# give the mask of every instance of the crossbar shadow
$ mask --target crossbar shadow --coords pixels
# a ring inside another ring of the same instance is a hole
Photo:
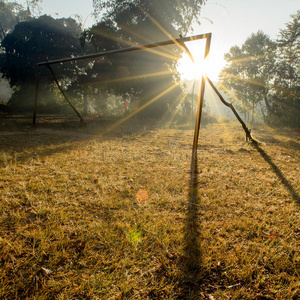
[[[286,188],[289,192],[294,200],[300,205],[300,197],[296,190],[294,188],[284,175],[277,165],[273,162],[270,156],[260,147],[258,143],[252,143],[253,145],[265,161],[269,164],[276,175],[281,182]]]
[[[199,209],[200,199],[198,186],[199,184],[198,176],[199,172],[198,173],[197,154],[192,159],[189,186],[189,192],[188,197],[186,217],[184,231],[184,248],[183,259],[180,267],[182,271],[182,275],[180,287],[181,290],[179,299],[191,299],[198,294],[201,283],[202,257],[200,239],[200,232]]]

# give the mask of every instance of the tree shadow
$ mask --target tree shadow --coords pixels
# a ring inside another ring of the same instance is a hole
[[[0,151],[11,153],[16,158],[22,157],[23,160],[39,157],[44,157],[69,150],[77,147],[77,142],[88,141],[96,139],[115,139],[133,135],[146,135],[156,128],[156,123],[149,120],[145,121],[135,120],[129,120],[120,124],[120,118],[89,118],[85,126],[76,118],[68,116],[64,117],[53,115],[44,115],[40,117],[36,127],[32,127],[32,116],[28,115],[6,115],[0,116]]]
[[[193,155],[192,159],[190,176],[188,200],[184,232],[184,250],[183,257],[180,268],[181,270],[180,291],[181,289],[179,299],[196,299],[198,294],[199,297],[201,281],[203,277],[202,266],[202,257],[200,239],[200,233],[199,210],[200,198],[198,188],[199,183],[198,176],[199,172],[198,171],[197,155]]]
[[[294,200],[300,205],[300,196],[291,184],[286,178],[282,172],[279,168],[272,160],[270,156],[260,147],[258,143],[253,143],[253,145],[266,162],[270,165],[276,175],[281,182],[286,188],[289,192]]]

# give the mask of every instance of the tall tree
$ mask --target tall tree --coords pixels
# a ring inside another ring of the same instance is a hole
[[[16,109],[32,109],[36,70],[36,64],[42,61],[56,59],[63,57],[68,57],[79,54],[81,50],[79,39],[81,32],[80,26],[74,19],[53,19],[52,17],[44,15],[37,19],[33,19],[29,21],[18,23],[13,31],[6,36],[2,42],[4,53],[0,54],[0,70],[4,77],[9,80],[11,86],[16,91],[9,102],[10,106]],[[76,66],[55,66],[58,79],[68,85],[72,77],[76,77]],[[40,89],[46,91],[45,95],[49,94],[49,82],[53,82],[50,72],[44,68],[42,70],[43,84]]]
[[[221,80],[224,86],[229,90],[233,91],[236,99],[240,101],[245,117],[251,112],[253,122],[255,113],[258,104],[264,102],[264,105],[261,105],[261,112],[264,117],[265,115],[265,109],[270,110],[269,94],[271,89],[275,63],[275,53],[276,45],[269,37],[261,31],[260,31],[250,36],[241,47],[235,46],[231,48],[229,53],[225,54],[225,59],[228,63],[222,71]]]
[[[274,89],[272,107],[271,121],[277,123],[283,123],[300,127],[300,117],[299,119],[300,111],[300,9],[295,15],[291,15],[292,21],[288,22],[285,29],[280,30],[280,37],[277,41],[277,55],[276,74],[274,82]]]

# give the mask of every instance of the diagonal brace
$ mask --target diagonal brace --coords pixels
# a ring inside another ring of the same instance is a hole
[[[54,80],[60,91],[68,103],[77,115],[82,123],[85,124],[85,123],[77,109],[73,105],[68,98],[64,92],[57,79],[53,70],[49,64],[47,64],[46,67],[48,67],[54,79]]]
[[[251,129],[248,129],[246,125],[237,112],[234,107],[231,103],[227,102],[215,86],[211,80],[207,77],[208,82],[221,101],[224,105],[230,108],[238,120],[241,124],[246,134],[246,141],[251,141],[257,144],[257,141],[252,138],[251,133]]]

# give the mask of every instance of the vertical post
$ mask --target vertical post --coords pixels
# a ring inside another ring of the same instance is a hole
[[[37,104],[39,88],[40,74],[40,67],[38,64],[37,68],[36,79],[36,83],[35,100],[34,104],[33,121],[33,126],[35,126],[36,122],[37,108]]]
[[[197,150],[197,146],[198,142],[199,134],[201,119],[203,107],[205,87],[205,82],[206,80],[205,75],[202,75],[201,81],[200,92],[198,99],[198,107],[197,111],[195,128],[193,146],[193,157],[194,157]]]
[[[193,148],[193,161],[196,157],[197,149],[199,134],[201,119],[203,107],[204,96],[206,79],[206,74],[203,74],[202,77],[201,81],[200,92],[198,100],[198,106],[196,120],[194,135]],[[207,34],[206,37],[206,42],[204,59],[207,59],[208,56],[210,51],[211,38],[211,34]]]

